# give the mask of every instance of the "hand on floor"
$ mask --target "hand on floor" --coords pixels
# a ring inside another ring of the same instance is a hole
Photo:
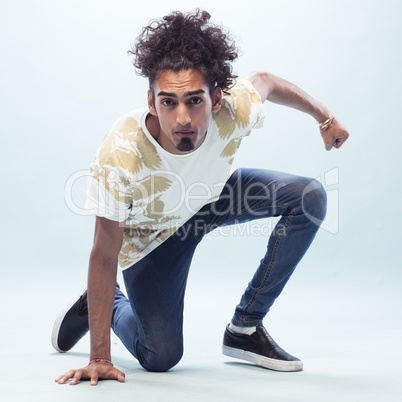
[[[56,379],[54,380],[59,384],[65,384],[71,377],[70,385],[75,385],[81,380],[90,380],[90,385],[97,385],[98,380],[102,379],[111,380],[117,380],[120,382],[125,382],[125,374],[119,370],[114,367],[110,364],[101,362],[97,363],[94,363],[84,368],[76,370],[70,370]]]

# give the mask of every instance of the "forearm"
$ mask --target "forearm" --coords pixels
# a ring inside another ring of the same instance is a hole
[[[124,228],[124,222],[118,222],[96,216],[94,243],[89,262],[87,297],[88,303],[90,338],[91,342],[90,359],[98,358],[111,360],[110,339],[110,331],[116,287],[117,260],[122,243]],[[59,384],[63,384],[72,377],[70,384],[75,385],[82,379],[90,379],[92,385],[96,385],[98,379],[116,379],[124,383],[124,374],[108,362],[99,361],[79,370],[71,370],[56,380]]]
[[[103,358],[111,360],[110,341],[110,330],[116,286],[117,258],[114,263],[110,260],[106,260],[101,256],[93,251],[91,254],[88,275],[88,299],[89,321],[91,346],[90,359],[97,358]]]
[[[310,115],[315,118],[318,122],[322,122],[329,118],[330,112],[323,104],[312,97],[292,83],[274,75],[269,73],[256,73],[251,76],[252,83],[258,88],[263,101],[267,100],[271,102],[297,109]]]
[[[321,103],[313,98],[295,85],[281,78],[269,73],[256,72],[247,77],[261,97],[262,102],[266,100],[279,104],[294,108],[309,114],[313,117],[320,123],[326,122],[330,115],[330,111]],[[327,127],[320,127],[320,132],[325,144],[326,149],[329,150],[333,147],[338,148],[346,141],[349,136],[347,129],[338,119],[331,118]]]

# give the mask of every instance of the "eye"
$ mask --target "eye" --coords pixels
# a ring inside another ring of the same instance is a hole
[[[201,98],[197,97],[193,98],[190,99],[190,104],[196,105],[199,104],[200,104],[204,101]]]
[[[161,101],[161,104],[164,106],[172,106],[174,103],[172,99],[165,99]]]

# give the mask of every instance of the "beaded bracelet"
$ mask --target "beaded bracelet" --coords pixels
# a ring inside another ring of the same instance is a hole
[[[317,122],[318,125],[321,130],[326,130],[332,123],[334,119],[332,112],[330,112],[330,117],[325,121],[321,123]]]
[[[111,364],[113,367],[113,363],[110,360],[102,358],[95,358],[91,360],[88,364],[88,366],[94,363],[99,362],[105,362]]]

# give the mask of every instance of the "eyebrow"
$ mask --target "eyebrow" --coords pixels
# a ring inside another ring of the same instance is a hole
[[[184,97],[186,97],[201,94],[205,93],[205,90],[201,89],[198,90],[193,91],[185,92]],[[161,92],[158,92],[157,96],[165,96],[177,98],[178,97],[177,94],[163,91],[159,91]]]

